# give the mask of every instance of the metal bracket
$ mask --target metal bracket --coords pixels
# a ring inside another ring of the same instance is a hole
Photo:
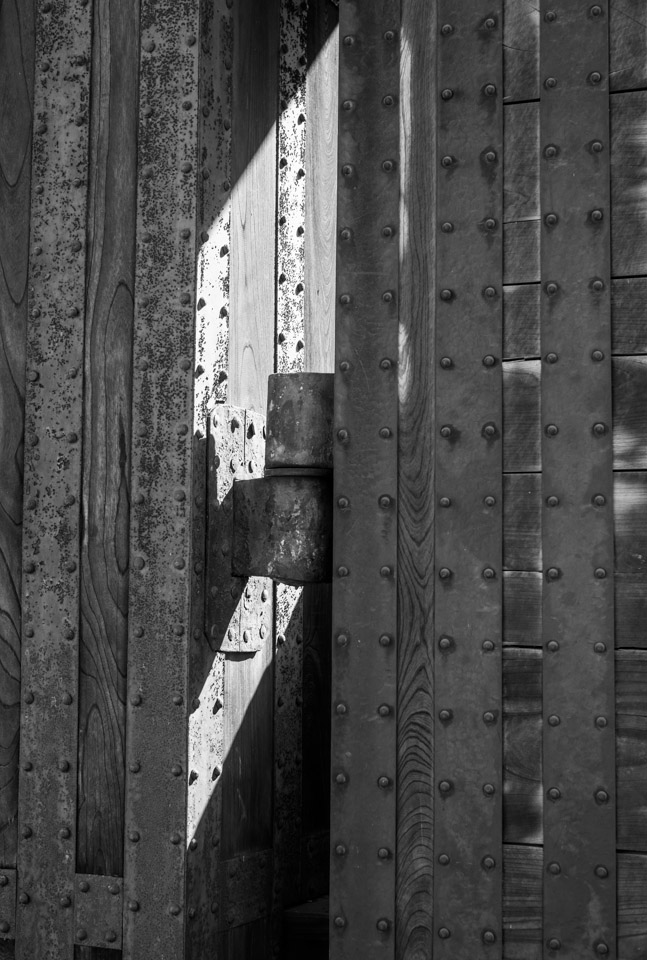
[[[0,939],[15,939],[15,917],[16,895],[16,870],[3,868],[0,872]]]
[[[99,947],[118,950],[122,949],[122,928],[123,880],[118,877],[78,874],[75,879],[75,943],[85,946]],[[128,907],[133,913],[139,909],[139,904],[134,901],[129,901]]]

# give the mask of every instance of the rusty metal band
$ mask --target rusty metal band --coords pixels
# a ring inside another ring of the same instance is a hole
[[[3,868],[0,872],[0,939],[15,940],[15,926],[17,893],[16,889],[17,879],[17,873],[15,869],[11,869]]]
[[[23,620],[18,875],[16,954],[20,959],[73,957],[73,911],[61,903],[72,903],[74,883],[77,782],[77,718],[81,456],[89,98],[92,6],[40,3],[36,23],[36,81],[35,85],[27,378],[25,409],[25,503],[23,537]]]
[[[187,696],[191,526],[195,253],[199,10],[197,0],[144,0],[141,9],[140,107],[138,138],[138,180],[133,397],[132,492],[127,703],[124,902],[138,905],[124,911],[123,959],[184,955],[187,764]]]
[[[363,956],[394,956],[395,856],[396,817],[395,792],[396,737],[395,716],[397,617],[396,585],[397,523],[397,393],[399,238],[399,117],[400,3],[396,0],[371,5],[351,0],[340,6],[340,48],[337,295],[334,439],[334,490],[331,858],[331,959]]]
[[[121,877],[76,874],[75,883],[74,914],[75,942],[79,945],[121,950],[122,944],[122,881]]]
[[[436,410],[436,489],[435,718],[434,957],[461,960],[501,957],[502,929],[502,232],[503,186],[502,7],[475,0],[460,4],[443,0],[438,5],[437,205]]]
[[[610,189],[608,97],[608,3],[592,5],[579,0],[567,3],[542,3],[540,136],[541,192],[541,294],[543,517],[543,667],[544,895],[544,956],[616,957],[615,751],[614,668],[612,446],[610,300]]]

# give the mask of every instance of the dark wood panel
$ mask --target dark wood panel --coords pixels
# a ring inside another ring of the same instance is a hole
[[[506,845],[504,852],[504,937],[503,960],[541,960],[543,953],[542,883],[543,875],[543,854],[541,848]],[[644,906],[647,901],[647,856],[622,852],[618,857],[618,960],[642,960],[647,954],[647,913]]]
[[[506,105],[504,112],[504,222],[539,218],[540,213],[539,192],[540,160],[539,125],[539,104],[535,102]]]
[[[610,100],[611,156],[612,248],[612,275],[617,277],[647,274],[647,91],[614,95]]]
[[[616,632],[616,647],[647,647],[647,473],[628,471],[614,474],[614,510],[616,565],[616,605],[615,610]]]
[[[81,554],[81,623],[79,713],[79,804],[77,846],[77,872],[121,875],[123,869],[125,698],[127,641],[132,355],[136,200],[136,142],[138,95],[138,10],[129,0],[95,5],[94,12],[90,155],[93,174],[90,183],[88,223],[88,253],[83,493],[84,531]]]
[[[504,334],[503,355],[504,359],[529,359],[538,357],[540,350],[539,334],[540,284],[522,284],[504,287]]]
[[[537,473],[529,474],[504,474],[503,491],[504,518],[503,525],[503,562],[505,570],[532,571],[541,571],[541,475]]]
[[[612,308],[612,349],[615,354],[647,354],[647,278],[615,279],[611,286]]]
[[[542,644],[542,620],[541,607],[542,573],[529,571],[531,572],[505,572],[503,594],[503,639],[505,644],[523,646],[537,646]]]
[[[25,341],[27,322],[27,276],[29,257],[29,211],[34,49],[34,4],[8,0],[0,6],[0,231],[0,449],[2,453],[0,460],[0,708],[2,712],[2,735],[0,739],[0,866],[14,867],[16,863],[16,826],[18,795],[18,756],[20,709],[21,569],[25,364]]]
[[[530,100],[539,96],[539,49],[540,17],[538,4],[532,0],[504,0],[504,97],[506,101]]]
[[[308,16],[308,71],[306,85],[306,199],[305,222],[305,296],[304,311],[305,369],[317,372],[332,372],[334,368],[334,326],[335,304],[337,144],[338,99],[337,93],[338,52],[337,8],[331,3],[310,4]]]
[[[505,472],[516,473],[538,471],[541,467],[540,398],[540,360],[531,361],[508,361],[504,363],[503,376],[504,388],[503,459]]]
[[[435,282],[435,223],[429,204],[434,193],[435,103],[436,63],[427,38],[435,33],[436,6],[424,0],[414,0],[403,5],[403,34],[409,39],[402,49],[403,171],[403,203],[407,213],[402,219],[403,240],[406,252],[400,273],[400,397],[398,479],[398,575],[397,798],[398,820],[397,830],[396,917],[398,932],[395,957],[431,956],[434,936],[430,905],[433,901],[434,857],[433,657],[434,479],[433,439],[435,346],[433,309]]]
[[[647,469],[647,357],[620,357],[613,360],[613,425],[614,469]]]
[[[610,0],[610,90],[634,89],[647,86],[647,18],[644,0]]]
[[[503,666],[504,808],[504,841],[515,843],[538,843],[542,841],[543,823],[542,819],[543,799],[541,765],[542,743],[542,693],[541,650],[509,647],[504,649]]]
[[[619,650],[616,655],[616,735],[617,741],[616,758],[618,773],[617,841],[619,849],[647,852],[647,650]]]
[[[504,224],[504,281],[505,285],[539,282],[540,276],[539,262],[540,220],[520,220]]]

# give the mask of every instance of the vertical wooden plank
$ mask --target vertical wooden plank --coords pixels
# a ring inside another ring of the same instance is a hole
[[[77,848],[77,872],[119,876],[123,869],[124,770],[129,536],[132,358],[136,203],[136,141],[138,74],[138,5],[129,1],[95,5],[93,30],[90,147],[91,177],[88,206],[87,318],[85,336],[83,506],[83,538],[81,546],[81,601],[79,707],[79,784]]]
[[[0,742],[0,866],[16,867],[18,800],[18,755],[20,708],[20,682],[22,503],[23,468],[22,457],[25,380],[25,341],[27,325],[27,277],[29,257],[29,220],[34,52],[34,6],[13,1],[0,6],[0,188],[0,208],[3,212],[0,228],[0,449],[4,451],[0,468],[0,702],[3,720]]]
[[[274,370],[275,253],[276,241],[276,129],[280,9],[278,0],[252,0],[234,7],[234,36],[232,114],[232,198],[231,231],[229,377],[231,403],[265,413],[267,378]]]
[[[185,912],[185,841],[187,777],[187,702],[189,605],[191,584],[189,574],[191,530],[194,325],[198,65],[197,61],[198,7],[196,0],[144,0],[141,6],[137,230],[134,345],[133,352],[132,509],[130,527],[130,561],[124,901],[140,908],[124,910],[124,958],[183,957]]]
[[[543,640],[545,648],[543,681],[544,859],[544,956],[564,955],[579,960],[593,956],[617,957],[615,817],[615,741],[613,576],[614,572],[610,300],[609,47],[608,3],[592,5],[579,0],[564,6],[542,1],[540,138],[541,160],[541,239],[542,465]]]
[[[332,699],[333,703],[331,825],[331,958],[394,957],[396,793],[397,522],[395,512],[397,485],[397,366],[399,298],[399,90],[401,9],[399,0],[370,4],[349,0],[340,7],[340,37],[338,245],[334,439],[334,543]]]
[[[438,498],[435,531],[435,680],[437,720],[435,728],[435,802],[434,956],[462,960],[497,956],[502,940],[502,559],[503,381],[503,261],[502,238],[503,202],[503,31],[502,3],[485,8],[479,1],[458,5],[440,0],[437,19],[438,53],[438,184],[436,282],[436,490]]]
[[[433,378],[435,340],[434,336],[435,250],[436,245],[435,62],[429,39],[436,31],[437,5],[426,0],[407,0],[402,7],[402,47],[400,96],[402,201],[401,222],[398,473],[398,669],[397,718],[398,726],[397,795],[396,956],[401,959],[433,955],[433,919],[430,908],[433,897],[433,804],[433,607],[434,505],[433,436],[434,398]]]
[[[22,774],[19,795],[19,907],[16,921],[17,957],[71,958],[73,954],[73,917],[70,909],[61,909],[60,897],[73,895],[77,798],[77,680],[78,663],[81,455],[87,197],[89,74],[92,6],[44,3],[39,6],[36,34],[35,136],[33,146],[29,312],[27,339],[28,392],[26,397],[25,516],[23,547],[23,616],[21,750]]]
[[[338,13],[333,3],[311,3],[308,12],[308,37],[306,97],[306,183],[305,222],[305,300],[304,309],[305,369],[315,372],[334,372],[336,209],[338,115]]]

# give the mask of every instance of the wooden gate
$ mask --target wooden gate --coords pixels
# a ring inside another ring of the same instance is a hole
[[[636,3],[387,0],[369,5],[348,0],[340,5],[340,124],[336,354],[335,579],[333,590],[333,710],[330,921],[331,957],[474,958],[643,957],[647,954],[647,854],[645,776],[647,566],[645,562],[647,178],[647,34],[644,7]]]

